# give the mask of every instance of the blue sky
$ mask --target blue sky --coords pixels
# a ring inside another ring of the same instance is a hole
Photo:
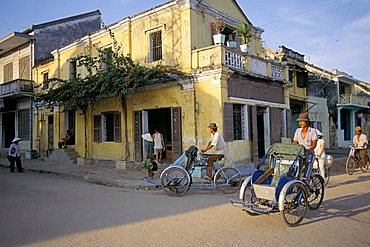
[[[267,46],[276,49],[282,44],[306,55],[306,61],[312,63],[328,70],[336,68],[352,75],[356,78],[370,82],[370,0],[242,0],[238,0],[239,4],[253,24],[264,29],[263,38]],[[2,8],[0,18],[0,38],[14,31],[21,31],[32,25],[98,9],[102,12],[102,18],[106,25],[167,1],[164,0],[33,0],[20,0],[0,0]]]

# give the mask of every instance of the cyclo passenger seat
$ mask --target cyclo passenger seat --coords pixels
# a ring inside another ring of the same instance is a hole
[[[185,169],[189,172],[193,163],[195,160],[197,156],[198,150],[199,149],[195,146],[191,146],[188,150],[185,151],[185,155],[187,156],[187,160]]]

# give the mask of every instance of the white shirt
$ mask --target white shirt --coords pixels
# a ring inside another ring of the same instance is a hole
[[[357,149],[366,149],[367,147],[367,146],[366,144],[364,148],[363,145],[368,143],[367,136],[363,134],[361,134],[359,139],[357,135],[355,135],[353,139],[353,144],[356,145],[354,146],[359,148]]]
[[[9,148],[8,153],[9,156],[15,157],[19,157],[21,156],[20,152],[20,148],[19,144],[12,143]]]
[[[154,143],[154,148],[157,149],[163,149],[162,142],[161,134],[160,133],[156,133],[153,135]]]
[[[226,151],[226,144],[222,136],[217,132],[214,133],[216,134],[211,134],[211,145],[215,146],[214,147],[214,151],[213,154],[221,154],[225,155]]]
[[[325,143],[324,139],[318,139],[317,141],[317,145],[315,149],[315,153],[318,157],[319,158],[324,158],[325,156],[325,148],[322,149],[321,146],[324,145],[325,145]],[[319,157],[318,155],[321,153],[321,154]]]
[[[306,135],[305,139],[302,138],[302,128],[298,128],[295,133],[294,138],[293,140],[298,142],[299,144],[304,146],[307,150],[311,148],[312,147],[312,143],[313,141],[318,139],[317,137],[317,133],[315,130],[315,129],[309,127],[307,132]]]

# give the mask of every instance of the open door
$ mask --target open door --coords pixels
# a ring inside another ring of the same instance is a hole
[[[142,112],[140,111],[134,111],[134,139],[135,157],[135,161],[139,162],[142,161],[142,137],[141,139],[142,133]]]
[[[182,133],[181,114],[181,108],[179,107],[172,107],[174,108],[171,108],[172,127],[171,125],[172,135],[172,142],[173,160],[177,159],[182,153]]]

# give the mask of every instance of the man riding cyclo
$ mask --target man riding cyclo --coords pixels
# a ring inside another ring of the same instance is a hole
[[[216,131],[218,127],[216,123],[210,123],[208,127],[209,130],[211,134],[211,138],[207,145],[207,147],[200,150],[204,153],[213,148],[214,148],[214,150],[207,162],[208,172],[207,170],[207,175],[203,177],[203,178],[207,180],[211,180],[212,178],[212,171],[213,163],[217,160],[221,160],[224,156],[226,152],[226,144],[223,138],[219,132]]]
[[[353,144],[356,149],[356,152],[360,152],[359,153],[361,160],[361,168],[362,172],[366,173],[366,162],[367,146],[368,142],[367,137],[365,134],[362,134],[362,130],[360,126],[356,126],[355,129],[355,135],[353,139]]]
[[[308,118],[308,113],[300,113],[299,116],[297,120],[300,127],[296,131],[294,135],[293,142],[295,144],[299,144],[304,146],[307,152],[307,155],[305,165],[305,170],[304,175],[306,178],[308,174],[306,174],[309,165],[313,163],[312,160],[312,155],[317,145],[317,142],[318,138],[316,130],[313,128],[309,127],[310,121],[309,116]]]

